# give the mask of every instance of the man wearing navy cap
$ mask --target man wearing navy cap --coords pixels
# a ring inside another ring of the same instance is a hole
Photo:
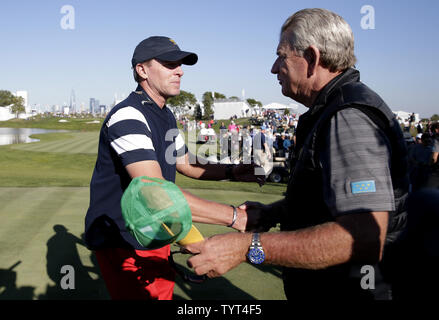
[[[146,250],[127,231],[122,215],[120,201],[124,191],[134,177],[146,176],[164,179],[175,183],[176,170],[189,177],[200,179],[219,180],[230,178],[242,181],[257,181],[263,184],[263,178],[254,176],[254,167],[250,165],[240,165],[236,166],[190,163],[188,150],[183,139],[178,130],[175,118],[165,104],[167,99],[180,93],[180,85],[183,74],[182,64],[193,65],[199,60],[195,53],[181,51],[175,41],[167,37],[154,36],[141,41],[135,49],[132,59],[133,74],[138,86],[126,99],[114,107],[107,116],[101,128],[98,155],[90,186],[90,204],[85,221],[85,239],[89,248],[95,251],[100,269],[112,299],[152,299],[167,300],[172,299],[175,274],[168,261],[170,245],[154,250]],[[227,205],[204,200],[183,191],[191,209],[193,221],[223,225],[242,231],[256,222],[257,216],[247,217],[246,211]]]

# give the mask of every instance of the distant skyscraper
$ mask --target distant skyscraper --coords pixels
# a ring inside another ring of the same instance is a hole
[[[97,99],[95,99],[94,113],[96,114],[100,113],[100,101]]]
[[[96,101],[94,98],[90,98],[89,112],[92,113],[94,113],[95,109]]]
[[[72,88],[70,99],[70,112],[73,113],[77,112],[76,105],[76,99],[74,90]]]

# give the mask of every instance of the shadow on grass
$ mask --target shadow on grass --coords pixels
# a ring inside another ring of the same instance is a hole
[[[84,266],[79,255],[77,245],[85,246],[83,240],[68,232],[67,228],[62,225],[55,225],[53,228],[55,233],[47,242],[46,268],[48,277],[56,284],[52,286],[48,284],[46,289],[46,293],[39,295],[37,298],[41,300],[68,300],[72,299],[76,300],[95,299],[108,299],[104,281],[101,277],[97,261],[93,252],[90,257],[94,266],[90,267]],[[89,271],[97,275],[95,280],[89,274]],[[64,271],[65,266],[70,266]]]
[[[110,299],[103,280],[101,276],[95,255],[91,253],[90,259],[94,266],[85,266],[82,262],[78,250],[78,246],[85,246],[82,239],[69,232],[65,226],[61,225],[53,226],[54,233],[47,242],[46,271],[48,276],[54,284],[47,284],[45,292],[35,296],[35,287],[28,286],[16,287],[17,272],[13,269],[22,262],[19,261],[7,269],[0,269],[0,300],[30,300],[34,299],[43,300],[106,300]],[[253,296],[239,288],[223,277],[208,279],[200,284],[187,282],[177,275],[176,284],[191,300],[256,300]],[[70,266],[74,272],[62,271],[63,266]],[[174,300],[185,300],[185,298],[174,293]],[[178,267],[188,273],[193,272],[185,267],[178,265]],[[265,267],[257,267],[266,272],[273,272],[272,268],[265,271]],[[91,278],[90,273],[96,275]]]
[[[35,287],[27,286],[17,287],[16,283],[17,275],[16,271],[14,271],[14,268],[19,265],[22,261],[19,261],[7,269],[0,269],[0,300],[31,300],[34,295]]]
[[[251,264],[251,266],[252,266],[260,271],[264,272],[265,273],[270,273],[279,278],[282,279],[282,272],[283,268],[278,266],[266,265],[257,265]]]
[[[194,283],[186,281],[177,275],[176,278],[176,283],[183,292],[188,295],[191,300],[255,300],[255,297],[242,290],[231,283],[230,281],[223,277],[208,279],[201,283]],[[192,271],[178,264],[177,265],[178,268],[186,273],[191,273]],[[186,299],[174,293],[173,299],[176,300],[187,300]]]

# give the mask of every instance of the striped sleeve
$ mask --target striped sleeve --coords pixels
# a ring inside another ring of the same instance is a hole
[[[388,140],[383,131],[376,126],[364,113],[356,109],[348,108],[337,113],[331,120],[329,133],[326,137],[326,145],[322,154],[323,180],[325,202],[334,216],[360,212],[368,212],[391,211],[395,210],[394,197],[390,169],[391,148]]]
[[[121,159],[124,166],[136,162],[146,160],[157,160],[155,151],[151,137],[151,131],[148,123],[144,116],[140,111],[133,107],[127,106],[116,111],[107,122],[109,140],[111,146]]]

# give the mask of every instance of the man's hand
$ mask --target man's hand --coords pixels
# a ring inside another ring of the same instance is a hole
[[[219,277],[246,260],[246,256],[251,242],[251,233],[235,233],[220,234],[210,237],[203,241],[186,246],[185,249],[196,255],[188,259],[187,263],[189,267],[194,269],[194,272],[198,275],[202,275],[207,274],[208,278]]]
[[[279,213],[275,212],[270,205],[267,205],[257,202],[248,201],[243,204],[239,206],[239,209],[245,210],[247,214],[247,221],[245,231],[262,232],[268,231],[270,228],[275,227],[280,220]]]
[[[261,186],[265,184],[265,175],[257,175],[255,174],[255,170],[262,167],[260,167],[254,164],[241,164],[233,166],[232,172],[234,177],[236,181],[247,182],[256,182]]]

